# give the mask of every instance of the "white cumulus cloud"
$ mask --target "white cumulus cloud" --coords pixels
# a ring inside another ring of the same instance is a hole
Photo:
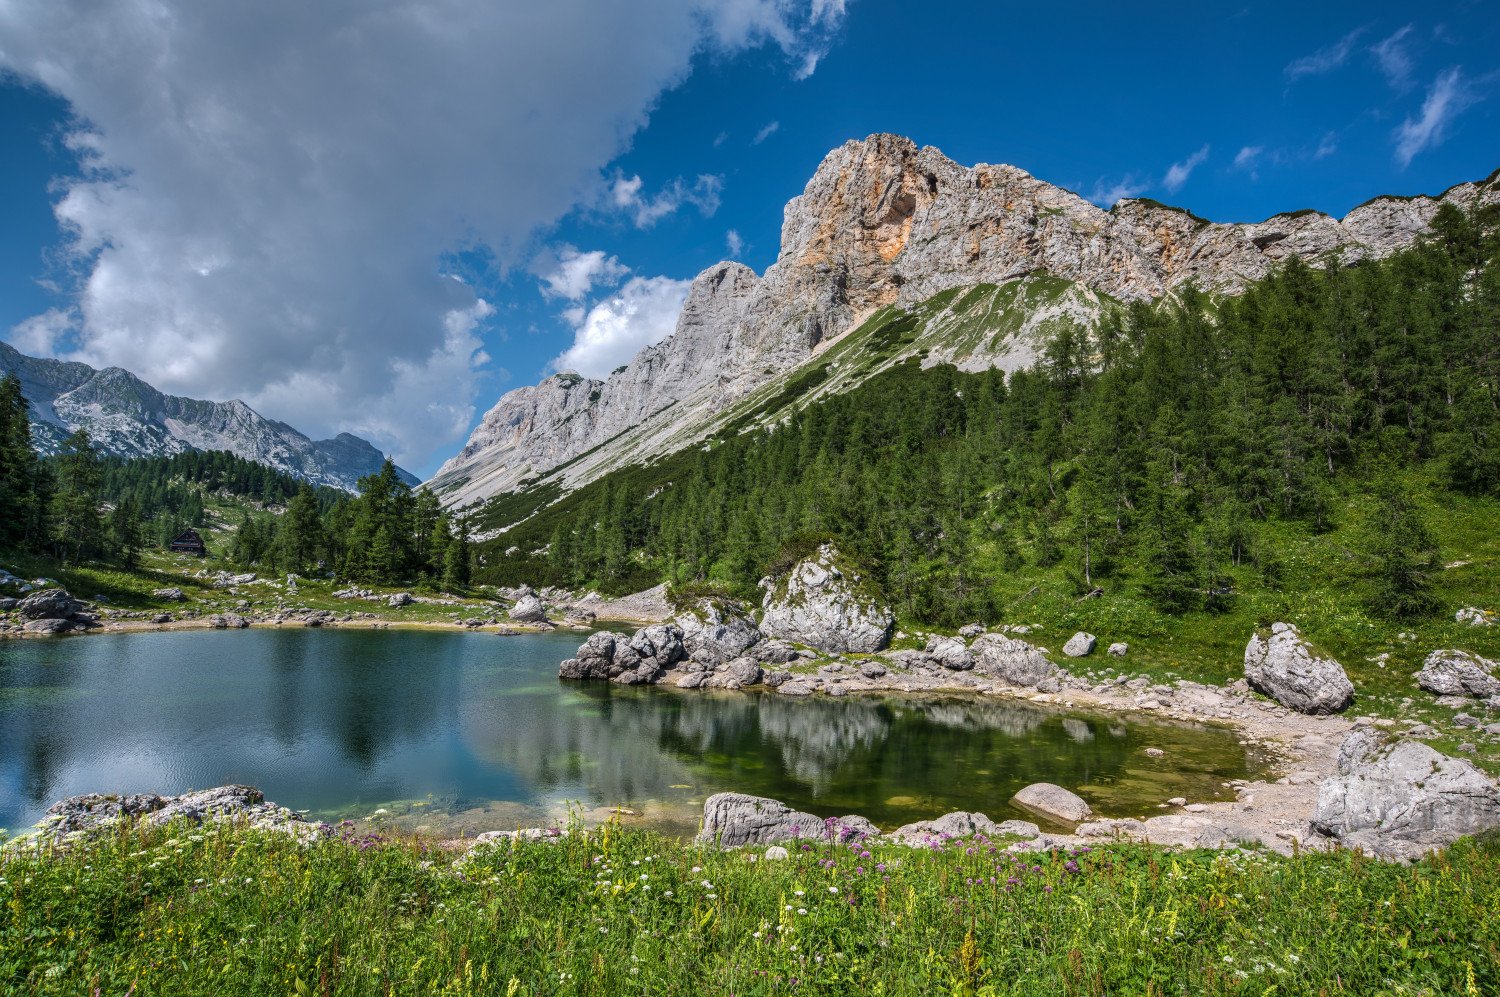
[[[730,259],[737,259],[741,254],[746,246],[743,238],[737,230],[729,229],[726,235],[726,246],[727,254]]]
[[[198,0],[5,0],[0,3],[0,71],[66,98],[74,117],[67,144],[84,160],[83,175],[62,181],[54,208],[77,281],[63,338],[57,316],[38,316],[9,335],[31,347],[65,347],[76,359],[128,367],[166,391],[210,398],[238,397],[314,435],[358,431],[414,466],[432,465],[465,429],[487,359],[480,347],[494,314],[472,285],[447,278],[445,260],[467,248],[505,268],[523,257],[537,234],[576,207],[601,200],[602,170],[625,149],[664,91],[687,78],[695,57],[773,45],[796,75],[827,52],[842,21],[842,4],[826,0],[664,0],[646,5],[583,0],[496,4],[485,0],[371,0],[355,4],[273,0],[239,4]],[[673,197],[707,211],[719,196],[717,177],[642,200],[636,218],[660,217]]]
[[[543,262],[540,276],[543,283],[543,294],[548,297],[559,297],[575,301],[587,296],[596,285],[612,286],[629,274],[630,268],[620,263],[617,258],[600,250],[582,252],[570,245],[562,245],[556,252],[555,257]]]
[[[673,332],[692,281],[658,277],[635,277],[625,283],[618,292],[599,302],[585,312],[580,309],[567,316],[575,326],[574,344],[552,362],[553,370],[572,370],[589,377],[602,378],[619,366],[625,364],[642,348],[660,341]]]
[[[608,197],[609,206],[630,216],[639,228],[648,228],[685,205],[695,206],[704,217],[712,216],[719,206],[723,183],[722,177],[714,175],[699,175],[691,186],[679,178],[673,180],[655,195],[647,196],[642,193],[644,182],[640,176],[617,175],[611,184]]]

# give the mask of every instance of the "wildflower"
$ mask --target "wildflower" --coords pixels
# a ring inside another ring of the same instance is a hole
[[[793,893],[797,896],[804,896],[804,891],[800,889],[796,889]]]
[[[839,891],[838,887],[834,886],[829,886],[827,891],[831,894],[837,894]]]
[[[800,915],[806,915],[807,913],[806,908],[798,908],[796,912]]]

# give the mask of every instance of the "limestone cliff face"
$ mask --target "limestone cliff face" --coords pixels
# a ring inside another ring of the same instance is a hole
[[[803,192],[786,205],[778,259],[761,278],[737,263],[719,263],[696,278],[673,337],[646,349],[604,382],[563,375],[506,394],[486,416],[462,452],[444,465],[432,482],[450,504],[464,504],[502,492],[572,461],[559,484],[576,485],[610,468],[694,442],[694,427],[768,381],[802,363],[882,305],[913,306],[949,288],[1006,282],[1044,273],[1121,301],[1155,298],[1191,284],[1216,293],[1235,293],[1293,254],[1318,265],[1388,255],[1415,242],[1444,200],[1459,205],[1500,200],[1498,178],[1458,185],[1436,197],[1376,197],[1339,220],[1314,211],[1278,215],[1257,224],[1218,224],[1149,200],[1123,200],[1108,211],[1010,165],[960,166],[932,147],[922,148],[899,136],[881,134],[840,146],[825,158]],[[1029,361],[1029,349],[998,352],[993,364],[1009,368]]]

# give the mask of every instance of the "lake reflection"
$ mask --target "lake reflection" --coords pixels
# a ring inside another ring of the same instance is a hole
[[[24,828],[58,798],[84,792],[175,792],[229,782],[255,784],[280,803],[327,817],[364,815],[381,806],[445,834],[555,819],[570,806],[628,805],[649,822],[676,831],[691,830],[704,796],[725,788],[765,795],[820,813],[860,812],[886,827],[956,809],[983,810],[997,819],[1021,815],[1006,802],[1021,785],[1045,780],[1076,788],[1104,813],[1140,815],[1174,794],[1203,798],[1222,793],[1221,782],[1253,773],[1256,764],[1227,732],[1061,714],[1023,705],[967,699],[809,698],[559,683],[555,665],[580,643],[575,633],[500,637],[482,633],[298,630],[194,631],[0,643],[0,827]],[[1144,756],[1147,745],[1167,751],[1159,760]]]

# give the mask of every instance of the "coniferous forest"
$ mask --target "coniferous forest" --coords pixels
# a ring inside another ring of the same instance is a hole
[[[1239,297],[1217,300],[1198,294],[1120,309],[1093,335],[1066,331],[1053,339],[1037,367],[1007,376],[906,363],[849,392],[808,406],[774,428],[719,439],[646,466],[615,472],[539,512],[483,547],[481,579],[628,590],[657,582],[716,583],[745,595],[784,552],[828,536],[867,566],[904,616],[945,626],[995,616],[995,576],[1061,569],[1082,597],[1099,587],[1129,586],[1165,613],[1221,609],[1236,597],[1233,575],[1274,587],[1288,570],[1272,537],[1289,527],[1315,534],[1339,528],[1351,493],[1374,503],[1351,554],[1366,568],[1372,610],[1394,619],[1428,613],[1438,549],[1420,509],[1436,495],[1500,495],[1500,264],[1496,217],[1443,208],[1426,243],[1385,260],[1314,269],[1295,259]]]

